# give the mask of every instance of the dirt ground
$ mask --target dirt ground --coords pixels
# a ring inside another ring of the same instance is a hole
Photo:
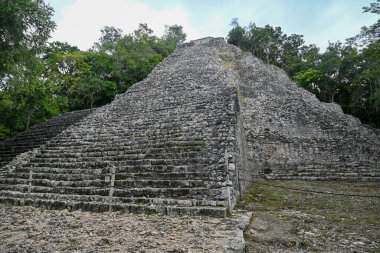
[[[102,213],[94,213],[77,211],[71,212],[64,210],[48,210],[26,206],[22,207],[0,205],[0,253],[41,252],[70,252],[74,253],[85,252],[144,252],[148,253],[159,252],[184,253],[197,252],[242,252],[245,248],[243,233],[244,228],[248,225],[250,216],[245,213],[236,213],[229,217],[224,219],[205,217],[172,217],[160,215],[131,214],[114,212]]]
[[[254,211],[251,219],[251,223],[246,230],[245,235],[247,246],[247,252],[380,252],[380,183],[372,183],[325,182],[317,181],[274,181],[256,180],[247,189],[241,204],[243,208]],[[317,192],[337,193],[342,195],[315,193]],[[305,189],[301,191],[295,189]]]

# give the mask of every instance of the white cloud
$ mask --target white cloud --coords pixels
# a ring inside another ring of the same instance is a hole
[[[182,25],[189,41],[207,36],[226,36],[231,27],[229,25],[231,18],[238,17],[241,25],[246,26],[251,20],[259,26],[269,24],[273,26],[281,26],[286,34],[296,33],[304,35],[307,43],[314,43],[323,49],[327,46],[328,41],[344,40],[358,33],[361,26],[373,24],[379,16],[362,13],[361,7],[366,4],[353,0],[315,1],[290,0],[285,3],[281,0],[271,0],[269,5],[268,0],[242,1],[222,1],[218,2],[201,0],[191,2],[187,0],[175,1],[176,4],[164,8],[162,4],[155,4],[161,6],[158,10],[140,0],[45,0],[57,8],[57,29],[53,34],[53,40],[65,41],[71,44],[76,45],[83,50],[90,48],[100,37],[100,29],[106,26],[114,26],[122,29],[125,34],[131,32],[137,28],[139,23],[146,23],[160,37],[163,33],[165,24],[171,25],[175,24]],[[206,5],[201,5],[202,1]]]
[[[83,50],[89,49],[100,37],[100,29],[106,26],[112,26],[123,29],[124,34],[129,33],[138,28],[138,23],[147,23],[150,28],[153,29],[154,33],[159,36],[163,35],[165,25],[171,25],[175,24],[182,25],[187,36],[188,40],[197,39],[202,36],[191,24],[186,10],[179,6],[174,6],[166,9],[156,10],[151,7],[136,0],[75,0],[75,2],[63,10],[61,20],[57,22],[57,29],[52,35],[52,40],[67,42],[78,47]]]

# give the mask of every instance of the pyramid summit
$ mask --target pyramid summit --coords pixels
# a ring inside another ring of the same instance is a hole
[[[270,179],[305,179],[380,181],[380,140],[377,134],[354,117],[344,114],[338,105],[320,102],[314,95],[294,84],[281,69],[263,63],[252,55],[226,43],[223,38],[205,38],[181,45],[173,53],[157,66],[147,78],[131,87],[126,93],[117,96],[113,102],[76,119],[75,123],[28,152],[19,154],[0,169],[0,201],[11,204],[43,206],[49,208],[64,208],[96,211],[123,210],[130,212],[159,212],[167,214],[179,214],[225,216],[234,206],[239,195],[252,178],[261,176]],[[0,157],[8,156],[14,141],[0,143]]]

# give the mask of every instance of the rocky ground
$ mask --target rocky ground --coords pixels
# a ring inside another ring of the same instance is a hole
[[[70,212],[66,210],[48,210],[31,207],[20,207],[0,205],[0,252],[174,252],[264,252],[380,252],[380,197],[380,183],[311,182],[307,181],[275,181],[255,180],[247,189],[239,206],[247,211],[236,212],[230,217],[223,219],[204,217],[173,217],[158,215],[143,215],[114,212],[108,213]],[[343,195],[322,194],[317,192],[343,193]],[[358,197],[349,195],[361,195],[369,197]],[[243,231],[245,227],[245,233],[243,242]],[[300,191],[294,189],[305,189]]]
[[[246,231],[245,235],[247,246],[247,252],[380,252],[380,183],[361,183],[293,181],[272,181],[256,180],[247,190],[244,196],[244,208],[254,210],[250,225]],[[322,194],[317,192],[343,193],[343,195]],[[358,197],[349,195],[363,195],[371,197]],[[299,191],[294,189],[303,189],[307,191]]]
[[[249,223],[249,216],[245,213],[237,213],[225,219],[221,219],[206,217],[171,217],[159,215],[143,215],[112,212],[108,213],[93,213],[77,211],[71,212],[64,210],[47,210],[31,207],[20,207],[0,205],[0,252],[123,252],[229,252],[242,252],[244,248],[243,228]]]

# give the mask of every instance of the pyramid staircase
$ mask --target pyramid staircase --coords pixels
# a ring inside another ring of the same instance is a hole
[[[0,143],[0,168],[4,166],[14,159],[18,155],[33,149],[41,146],[64,130],[68,127],[74,124],[83,118],[89,115],[93,111],[90,109],[85,109],[87,110],[82,110],[64,113],[56,117],[54,117],[42,123],[35,125],[26,131],[19,134],[7,140]]]
[[[203,55],[195,56],[187,55],[185,48],[179,49],[162,63],[143,81],[135,85],[124,94],[119,96],[110,104],[97,109],[88,116],[51,139],[26,161],[10,166],[5,166],[0,177],[0,202],[11,204],[41,206],[51,209],[59,209],[99,211],[122,210],[127,212],[148,213],[159,212],[164,214],[225,216],[235,201],[234,183],[236,179],[236,158],[238,154],[236,136],[236,90],[219,79],[220,73],[219,65],[212,61],[211,53],[204,49]]]

